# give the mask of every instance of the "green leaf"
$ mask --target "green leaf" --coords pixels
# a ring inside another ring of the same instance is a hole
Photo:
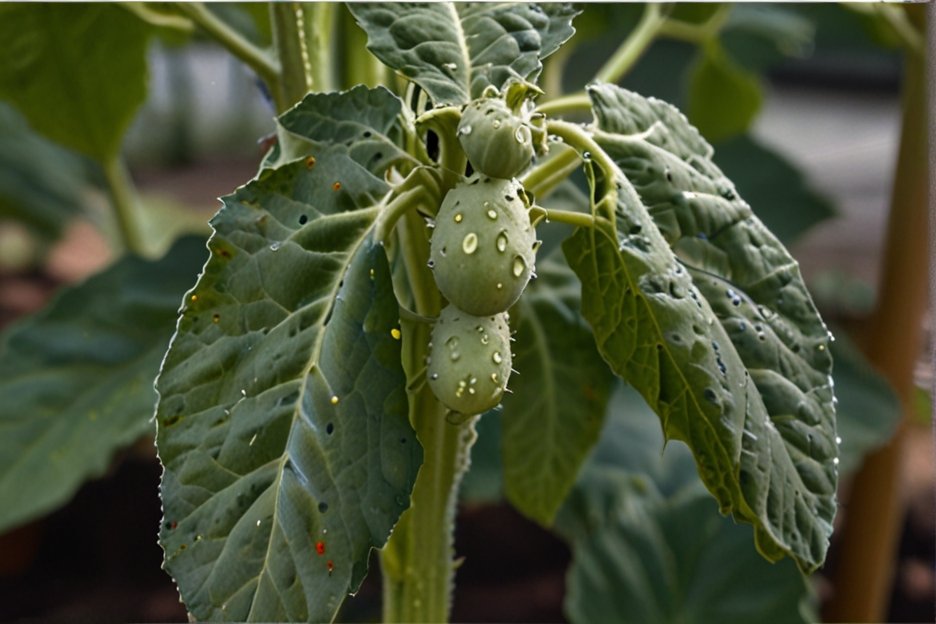
[[[840,454],[841,462],[839,467],[842,472],[847,474],[859,468],[866,454],[883,445],[892,437],[903,413],[898,398],[888,382],[872,366],[844,332],[840,332],[832,348],[835,365],[833,376],[835,381],[836,394],[839,401],[837,408],[838,433],[841,437]]]
[[[347,593],[355,591],[365,575],[369,550],[383,545],[408,502],[422,454],[409,420],[400,350],[398,310],[384,248],[373,241],[372,231],[388,185],[350,159],[343,146],[321,148],[311,168],[304,159],[261,174],[252,182],[222,200],[225,205],[212,222],[211,257],[197,285],[188,296],[158,381],[157,444],[165,470],[161,487],[165,516],[160,536],[167,570],[174,576],[188,609],[197,619],[330,621]]]
[[[43,236],[51,238],[57,236],[72,217],[81,212],[83,205],[82,195],[87,189],[80,158],[31,132],[22,117],[10,107],[0,102],[0,218],[11,218],[28,225]]]
[[[463,104],[479,96],[489,84],[499,88],[511,78],[535,80],[542,68],[541,60],[553,52],[574,33],[571,22],[577,11],[568,4],[488,3],[439,3],[348,3],[348,8],[368,35],[368,48],[384,63],[424,89],[436,104]]]
[[[4,43],[4,52],[0,54],[0,98],[12,102],[28,119],[33,128],[60,144],[102,161],[115,157],[119,150],[121,139],[135,112],[145,99],[147,83],[146,49],[151,28],[129,12],[118,6],[103,4],[38,4],[24,3],[0,5],[0,38]]]
[[[620,168],[612,181],[617,187],[616,233],[580,230],[564,246],[569,262],[583,283],[583,313],[593,327],[601,353],[617,373],[636,387],[661,418],[667,437],[686,441],[694,453],[702,480],[718,500],[722,511],[754,524],[758,548],[771,561],[788,553],[806,570],[814,570],[824,560],[836,507],[837,453],[828,331],[816,311],[794,261],[775,237],[762,225],[711,160],[711,148],[673,107],[609,85],[589,88],[596,114],[595,139]]]
[[[750,548],[751,528],[718,516],[699,480],[689,451],[681,442],[670,442],[661,453],[663,438],[656,418],[642,398],[630,387],[618,382],[612,396],[600,441],[557,519],[557,527],[573,549],[573,561],[568,573],[565,610],[573,623],[616,621],[673,623],[748,622],[767,617],[771,622],[815,622],[808,585],[792,561],[768,564]]]
[[[402,111],[402,102],[386,88],[380,87],[372,89],[359,85],[347,91],[338,93],[311,93],[280,117],[280,125],[289,132],[310,142],[311,154],[323,146],[333,146],[340,149],[356,162],[376,175],[381,175],[389,166],[407,161],[415,163],[414,159],[398,146],[404,142],[403,130],[399,117]]]
[[[741,135],[715,145],[714,159],[725,174],[734,184],[738,193],[752,205],[757,216],[778,239],[785,244],[789,244],[812,227],[834,215],[835,211],[830,201],[810,187],[802,173],[781,155],[765,146],[749,135]]]
[[[737,65],[725,52],[716,39],[701,48],[699,58],[691,69],[687,108],[690,121],[710,140],[714,141],[726,139],[746,131],[761,108],[763,96],[758,77]]]
[[[567,578],[566,613],[573,624],[600,622],[679,624],[745,624],[759,619],[778,624],[814,622],[807,583],[790,560],[773,565],[757,558],[750,546],[750,530],[718,515],[710,498],[699,488],[687,488],[667,500],[661,498],[635,477],[622,473],[609,473],[587,493],[588,499],[576,493],[573,503],[583,507],[575,511],[587,517],[591,530],[572,539],[573,559]]]
[[[543,525],[549,525],[573,484],[584,460],[597,440],[613,376],[595,349],[591,333],[578,312],[578,286],[574,275],[564,264],[542,260],[537,263],[538,279],[526,291],[513,312],[516,335],[514,366],[519,374],[511,379],[512,394],[505,398],[501,417],[504,481],[507,498],[521,512]]]
[[[0,393],[4,398],[0,406],[0,532],[47,513],[67,501],[86,479],[104,474],[116,450],[135,441],[152,428],[151,416],[156,394],[151,387],[170,336],[180,297],[201,265],[205,239],[191,238],[182,240],[161,260],[153,263],[129,255],[82,284],[64,290],[47,309],[5,332],[0,349]]]
[[[791,57],[804,58],[811,54],[813,50],[815,31],[814,23],[791,9],[783,6],[760,4],[741,4],[734,5],[728,20],[720,34],[720,40],[727,54],[748,70],[756,72],[763,72]]]

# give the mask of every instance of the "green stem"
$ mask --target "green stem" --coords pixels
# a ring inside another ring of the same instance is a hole
[[[417,127],[425,127],[434,130],[439,140],[439,163],[442,168],[461,176],[465,174],[467,159],[457,136],[457,127],[461,117],[461,111],[455,107],[445,107],[431,110],[420,116],[416,121]]]
[[[127,251],[137,254],[142,254],[144,250],[143,240],[138,221],[138,198],[131,178],[123,162],[119,157],[115,156],[101,163],[121,241]]]
[[[538,198],[545,197],[574,171],[581,166],[581,157],[575,149],[561,145],[554,145],[550,151],[552,152],[548,158],[541,162],[521,177],[521,182],[524,188]]]
[[[536,111],[548,115],[557,115],[581,112],[591,112],[591,102],[589,97],[584,93],[575,93],[547,101],[537,106]]]
[[[580,151],[584,160],[593,160],[604,173],[605,194],[607,195],[615,192],[615,181],[624,179],[619,168],[588,132],[579,125],[559,120],[548,120],[547,129],[549,133],[562,138],[568,145]]]
[[[658,35],[695,44],[703,44],[716,36],[725,24],[732,8],[728,5],[723,5],[707,20],[699,25],[670,19],[665,21],[661,26]]]
[[[236,57],[252,68],[265,83],[272,89],[276,86],[279,69],[276,64],[264,51],[257,47],[207,9],[203,3],[190,3],[180,2],[174,4],[180,12],[185,15],[223,46]]]
[[[474,419],[457,426],[446,421],[446,409],[440,405],[427,385],[414,383],[409,393],[411,421],[424,450],[424,461],[416,481],[410,507],[401,518],[381,555],[384,589],[383,622],[444,622],[448,620],[454,576],[453,528],[459,482],[468,465],[468,454],[475,438]],[[416,312],[421,317],[437,317],[442,301],[427,267],[428,241],[423,220],[410,210],[396,231]],[[404,363],[411,382],[424,370],[431,327],[424,323],[406,323],[404,334]]]
[[[271,22],[274,44],[281,66],[280,79],[275,89],[274,96],[278,112],[284,111],[299,101],[308,93],[315,90],[324,92],[332,90],[334,83],[330,61],[334,11],[335,7],[332,3],[275,2],[270,5]]]
[[[596,74],[595,80],[608,83],[615,83],[628,72],[640,57],[649,47],[659,32],[662,25],[666,22],[666,18],[662,15],[659,4],[646,4],[641,20],[635,28],[612,56]]]
[[[578,227],[595,228],[597,219],[601,219],[601,217],[596,217],[590,214],[572,211],[552,209],[544,209],[547,214],[546,218],[550,221],[562,223]]]

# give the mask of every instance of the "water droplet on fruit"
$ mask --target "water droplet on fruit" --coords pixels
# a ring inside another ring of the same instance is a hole
[[[516,130],[515,134],[515,138],[518,143],[523,144],[528,143],[531,139],[531,134],[529,129],[525,126],[521,126]]]
[[[501,356],[500,352],[496,351],[492,354],[492,359],[495,364],[501,364],[503,360],[502,356]]]
[[[453,71],[457,69],[457,65],[453,62],[448,62],[450,63],[445,63],[441,66],[444,68]]]
[[[501,232],[498,236],[496,240],[496,247],[499,252],[505,252],[508,243],[508,239],[505,233]]]
[[[497,373],[495,372],[496,373],[491,373],[490,378],[493,383],[499,385],[499,379]]]
[[[454,362],[459,360],[460,358],[460,353],[457,351],[452,351],[450,354],[450,360]]]
[[[497,212],[493,209],[489,209],[486,214],[491,220],[496,220],[497,218]]]
[[[459,133],[466,136],[471,134],[472,130],[472,126],[470,125],[466,125],[459,129]]]
[[[333,405],[337,405],[338,404],[340,400],[338,396],[336,395],[332,395],[330,399],[330,403]]]
[[[519,278],[522,275],[526,268],[525,260],[520,256],[515,256],[513,263],[512,271],[514,276]]]
[[[457,223],[461,223],[463,219],[463,215],[460,213],[456,213],[454,216],[454,222]]]
[[[497,119],[495,119],[492,123],[492,127],[495,129],[499,129],[501,126],[501,121]]]
[[[499,290],[503,289],[503,284],[500,282],[499,281],[496,285],[496,288]]]
[[[401,336],[401,331],[396,328],[392,328],[390,332],[392,338],[396,340],[400,340]]]
[[[470,231],[464,238],[462,244],[462,248],[465,254],[473,254],[477,250],[478,244],[478,238],[476,233]]]
[[[280,242],[275,242],[270,245],[269,249],[273,252],[275,252],[280,248],[281,244]]]
[[[438,373],[434,373],[430,375],[430,379],[433,380],[433,381],[438,379],[439,378],[439,374]]]

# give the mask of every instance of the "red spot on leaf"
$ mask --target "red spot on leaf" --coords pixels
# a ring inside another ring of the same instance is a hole
[[[332,185],[333,191],[338,191],[341,189],[341,185],[340,181],[337,181]]]
[[[315,545],[315,548],[318,555],[324,555],[326,549],[325,547],[325,543],[322,541],[317,541]]]

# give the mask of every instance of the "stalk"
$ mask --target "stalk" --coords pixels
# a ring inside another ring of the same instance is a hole
[[[383,578],[383,622],[448,622],[454,579],[453,531],[458,491],[461,478],[468,467],[470,449],[476,437],[474,429],[475,417],[463,424],[453,424],[446,420],[446,409],[440,405],[426,383],[410,388],[410,418],[424,449],[424,461],[417,478],[409,509],[402,516],[381,554]],[[426,266],[428,256],[424,222],[411,210],[397,225],[401,253],[414,299],[415,312],[422,317],[436,317],[442,302]],[[409,376],[414,379],[424,367],[428,348],[430,328],[426,323],[408,323],[404,335],[404,359]]]
[[[333,91],[334,78],[330,61],[334,11],[333,3],[276,2],[270,5],[271,24],[273,33],[273,41],[281,66],[279,80],[272,88],[277,111],[282,112],[301,100],[310,91]]]
[[[928,168],[927,163],[927,86],[924,57],[908,52],[905,56],[902,109],[903,115],[899,152],[894,182],[877,306],[869,321],[866,352],[870,360],[890,381],[900,397],[904,418],[891,442],[868,457],[854,479],[847,505],[847,515],[839,543],[840,553],[833,579],[836,591],[823,612],[827,621],[871,622],[884,621],[894,572],[894,557],[906,503],[901,487],[903,470],[902,451],[908,431],[908,416],[913,410],[913,369],[923,341],[922,319],[927,305],[928,228],[927,213]]]
[[[143,253],[143,238],[140,229],[138,213],[139,213],[138,200],[134,185],[124,164],[118,156],[114,156],[101,163],[121,241],[127,251],[137,254]]]

